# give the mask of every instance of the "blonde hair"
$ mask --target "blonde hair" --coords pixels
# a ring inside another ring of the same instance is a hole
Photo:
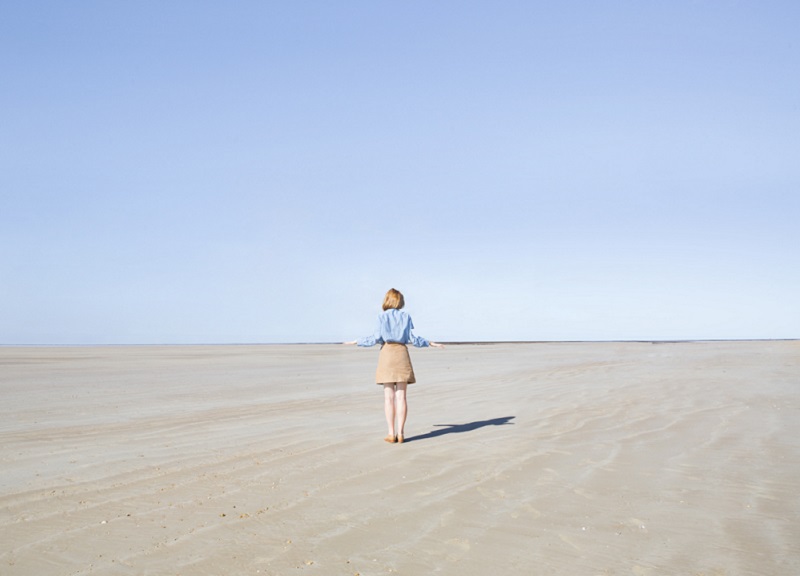
[[[391,308],[396,309],[402,309],[404,306],[404,298],[402,294],[397,289],[391,288],[386,294],[384,298],[382,307],[384,311]]]

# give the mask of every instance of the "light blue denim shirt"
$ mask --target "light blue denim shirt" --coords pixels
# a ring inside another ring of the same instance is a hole
[[[416,336],[412,333],[413,323],[410,316],[407,312],[396,309],[389,309],[382,312],[378,317],[377,326],[374,334],[357,340],[358,346],[369,347],[377,344],[392,343],[411,344],[417,347],[427,347],[430,343],[427,339]]]

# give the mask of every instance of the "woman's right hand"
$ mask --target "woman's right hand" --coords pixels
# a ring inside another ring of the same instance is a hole
[[[446,347],[442,344],[436,343],[431,341],[429,344],[431,347],[440,348],[444,348]]]

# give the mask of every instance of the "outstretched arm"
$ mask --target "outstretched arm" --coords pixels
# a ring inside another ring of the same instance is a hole
[[[409,332],[410,343],[417,347],[431,347],[444,348],[443,344],[436,343],[425,338],[414,335],[412,331]]]
[[[380,319],[377,324],[374,332],[372,335],[368,336],[352,341],[343,342],[344,345],[357,345],[363,347],[370,347],[383,342],[381,335],[381,330]]]

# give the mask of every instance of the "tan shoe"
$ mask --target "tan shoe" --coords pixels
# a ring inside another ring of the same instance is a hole
[[[387,435],[383,440],[389,443],[395,443],[397,442],[397,438],[395,436]]]

